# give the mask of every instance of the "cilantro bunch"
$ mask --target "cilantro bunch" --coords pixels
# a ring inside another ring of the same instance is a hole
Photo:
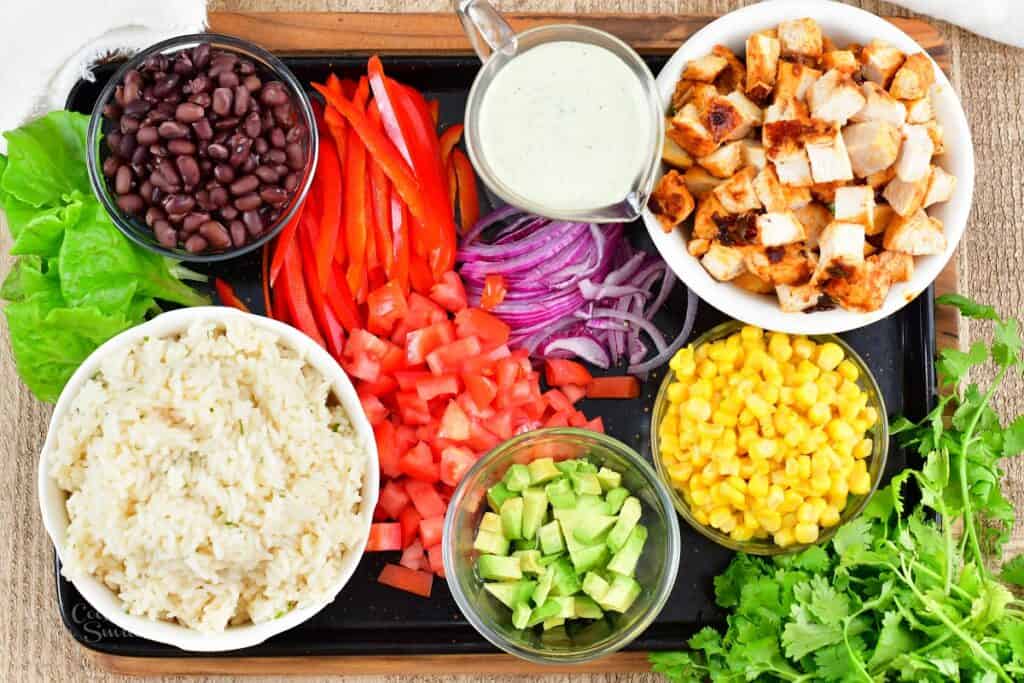
[[[921,470],[905,470],[875,495],[861,516],[840,528],[830,543],[773,560],[739,554],[715,583],[716,601],[730,612],[724,634],[708,626],[688,640],[689,651],[651,654],[653,669],[679,682],[774,681],[870,682],[879,681],[972,681],[992,683],[1024,680],[1024,601],[1016,599],[1005,584],[1024,585],[1024,555],[1006,564],[997,577],[989,565],[999,558],[1014,523],[1014,509],[1001,493],[999,460],[1024,451],[1024,415],[1004,429],[989,402],[1007,375],[1024,369],[1019,323],[958,295],[939,298],[939,302],[955,306],[966,316],[995,323],[992,346],[977,341],[967,352],[943,350],[937,366],[941,384],[948,389],[934,410],[918,424],[899,417],[889,429],[905,447],[916,449],[925,459]],[[995,379],[986,388],[966,381],[969,369],[991,362],[996,366]]]

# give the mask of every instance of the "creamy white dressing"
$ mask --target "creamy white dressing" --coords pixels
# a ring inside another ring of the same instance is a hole
[[[517,56],[500,69],[483,96],[480,117],[480,142],[484,158],[494,175],[516,193],[540,205],[559,210],[587,210],[617,203],[626,197],[647,161],[647,141],[651,133],[645,95],[640,79],[621,58],[603,47],[581,42],[562,41],[539,45]]]

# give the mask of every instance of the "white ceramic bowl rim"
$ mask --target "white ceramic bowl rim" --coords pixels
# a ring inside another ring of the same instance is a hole
[[[210,652],[233,650],[256,645],[309,619],[330,603],[347,583],[363,555],[379,487],[379,464],[373,432],[352,385],[344,371],[327,352],[298,330],[274,320],[229,308],[209,306],[181,309],[164,313],[141,325],[125,331],[106,342],[90,355],[68,381],[55,406],[39,461],[38,492],[43,523],[56,549],[58,556],[62,555],[68,521],[65,505],[66,495],[48,475],[47,464],[56,436],[56,429],[83,384],[99,369],[102,359],[110,354],[121,352],[145,336],[162,337],[182,331],[198,320],[226,321],[232,319],[245,320],[259,328],[277,334],[283,343],[304,354],[308,362],[331,380],[332,388],[368,453],[367,472],[364,480],[359,520],[363,531],[360,544],[346,554],[341,574],[329,597],[321,602],[304,608],[292,610],[279,618],[262,623],[231,626],[219,633],[203,633],[184,626],[128,614],[116,594],[93,576],[79,577],[71,582],[93,608],[117,626],[140,637],[191,651]]]
[[[974,154],[968,121],[955,91],[944,73],[933,61],[936,80],[931,93],[937,120],[943,126],[946,151],[935,161],[957,177],[957,185],[951,201],[929,207],[929,214],[943,220],[948,248],[941,254],[915,258],[915,272],[910,282],[894,284],[883,306],[877,311],[866,314],[837,309],[809,314],[783,312],[774,297],[747,292],[735,285],[714,280],[686,250],[686,241],[680,230],[665,234],[650,210],[644,210],[644,221],[653,242],[672,270],[703,300],[733,318],[767,329],[797,334],[818,334],[837,333],[865,326],[895,313],[923,292],[936,279],[952,256],[966,228],[973,193],[975,169]],[[677,80],[686,62],[708,53],[715,44],[723,44],[742,54],[744,40],[751,32],[776,26],[783,19],[811,17],[820,23],[824,33],[841,45],[850,42],[866,43],[875,38],[883,40],[908,53],[921,52],[923,48],[894,24],[871,13],[845,4],[822,0],[768,0],[734,11],[712,22],[685,41],[664,66],[656,79],[666,110]]]

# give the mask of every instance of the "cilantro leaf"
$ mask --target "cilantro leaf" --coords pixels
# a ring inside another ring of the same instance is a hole
[[[1005,582],[1018,586],[1024,586],[1024,553],[1013,558],[1002,566],[1000,577]]]
[[[648,657],[653,671],[663,674],[672,681],[680,683],[703,683],[707,675],[708,669],[699,663],[689,652],[651,652]]]
[[[983,319],[997,321],[1000,317],[994,308],[991,306],[978,303],[962,295],[956,294],[947,294],[937,297],[935,301],[937,305],[950,305],[955,307],[966,317],[977,319]]]
[[[901,654],[915,649],[918,645],[918,640],[912,631],[904,625],[903,621],[898,612],[887,612],[882,619],[882,625],[874,651],[867,663],[869,668],[874,669],[886,664]]]
[[[1005,458],[1012,457],[1024,452],[1024,416],[1019,416],[1002,432],[1002,451],[1001,455]]]
[[[784,628],[781,642],[785,650],[785,654],[791,659],[798,660],[815,651],[838,642],[842,640],[842,630],[840,626],[822,624],[810,622],[790,622]]]
[[[983,341],[977,341],[970,347],[969,351],[965,352],[955,349],[943,349],[940,353],[940,357],[936,365],[937,370],[941,379],[941,384],[956,384],[964,378],[970,368],[985,362],[989,356],[988,348]]]
[[[1019,363],[1021,349],[1024,344],[1021,337],[1018,321],[1012,318],[997,323],[994,327],[993,345],[991,351],[992,359],[1001,366],[1006,367]]]

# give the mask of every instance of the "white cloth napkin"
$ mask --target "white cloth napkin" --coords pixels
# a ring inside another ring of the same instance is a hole
[[[118,53],[131,53],[172,36],[200,31],[206,26],[206,0],[0,0],[0,27],[3,35],[0,41],[0,132],[15,128],[26,120],[51,110],[63,108],[68,92],[80,78],[92,79],[91,67],[99,58]],[[0,153],[6,152],[6,140],[0,137]]]
[[[929,15],[952,23],[985,37],[1017,47],[1024,47],[1024,0],[892,0],[897,4],[919,13]]]

